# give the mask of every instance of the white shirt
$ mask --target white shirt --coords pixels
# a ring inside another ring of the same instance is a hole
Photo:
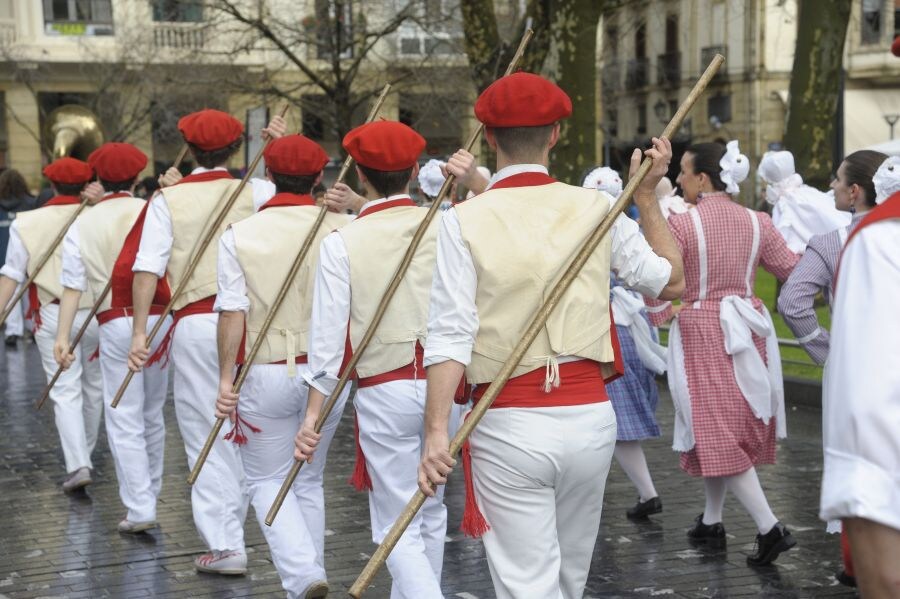
[[[246,289],[246,278],[238,261],[233,231],[229,226],[220,238],[217,259],[217,285],[218,289],[214,306],[214,311],[249,312],[250,304]]]
[[[333,232],[323,239],[320,248],[319,261],[316,271],[311,317],[308,353],[308,370],[302,375],[308,384],[328,396],[333,392],[340,375],[340,366],[344,358],[344,351],[350,315],[350,265],[345,243],[339,233]],[[360,210],[360,216],[373,207],[396,199],[409,198],[408,194],[401,194],[366,202]]]
[[[471,254],[463,239],[455,209],[451,209],[444,213],[438,237],[436,265],[431,292],[428,328],[424,357],[425,367],[451,359],[468,366],[479,324],[475,301],[477,278]],[[611,226],[611,268],[623,286],[655,298],[668,283],[672,265],[665,259],[656,255],[640,232],[637,223],[620,214]],[[512,175],[527,172],[548,173],[546,166],[526,164],[506,167],[497,172],[491,180],[489,188],[499,181]],[[570,361],[568,356],[562,356],[558,362]]]
[[[174,239],[173,235],[171,215],[165,198],[163,189],[152,198],[145,220],[138,253],[133,268],[133,272],[149,272],[161,278],[165,275],[167,265],[170,257]],[[251,185],[253,201],[255,211],[275,195],[275,187],[272,181],[254,178],[249,181]],[[217,167],[213,169],[197,167],[190,174],[199,174],[214,171],[225,171],[225,167]]]
[[[29,258],[29,254],[17,230],[17,222],[13,221],[9,228],[9,238],[5,262],[2,268],[0,268],[0,274],[14,280],[18,283],[24,282],[27,278],[27,269]]]

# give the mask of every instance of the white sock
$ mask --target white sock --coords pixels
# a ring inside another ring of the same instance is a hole
[[[706,503],[702,520],[703,524],[709,525],[722,522],[726,488],[725,479],[722,477],[705,477],[704,480]]]
[[[752,517],[761,535],[770,531],[777,521],[768,503],[758,478],[755,468],[751,467],[743,473],[725,478],[727,487],[737,498]]]
[[[617,461],[628,477],[638,490],[640,497],[640,501],[644,502],[658,496],[651,477],[644,453],[640,441],[617,441],[614,450],[614,455]]]

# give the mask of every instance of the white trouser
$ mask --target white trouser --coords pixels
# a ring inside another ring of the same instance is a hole
[[[10,311],[5,322],[5,335],[9,336],[13,335],[20,336],[24,335],[24,304],[26,300],[26,296],[25,295]],[[21,287],[21,283],[16,289],[16,294]]]
[[[489,409],[470,437],[475,496],[490,528],[482,537],[497,599],[582,599],[600,522],[604,490],[616,439],[616,418],[609,401],[587,405],[541,408],[505,408]]]
[[[426,380],[394,381],[357,390],[355,404],[359,425],[359,436],[373,488],[369,495],[370,514],[374,543],[380,543],[417,490],[417,475],[423,444]],[[441,487],[438,495],[426,501],[387,559],[387,565],[393,579],[391,599],[426,599],[442,597],[440,584],[447,519]]]
[[[71,366],[60,375],[49,396],[54,405],[54,416],[65,460],[66,471],[70,473],[83,467],[92,468],[91,454],[96,444],[103,406],[102,378],[98,359],[89,360],[98,349],[98,327],[95,321],[89,326],[74,352],[75,359]],[[58,323],[59,304],[48,304],[40,308],[42,324],[35,334],[35,340],[41,356],[42,364],[49,383],[58,368],[53,351]],[[89,313],[88,309],[77,310],[73,325],[73,333],[79,329]]]
[[[100,364],[103,376],[106,431],[116,470],[120,497],[127,510],[126,518],[133,522],[156,521],[156,502],[161,489],[165,435],[163,409],[168,387],[168,368],[160,362],[145,367],[134,376],[115,410],[110,405],[128,370],[127,361],[132,337],[132,317],[121,317],[100,325]],[[156,350],[162,338],[159,334],[151,346],[151,353]],[[159,317],[150,315],[147,326],[152,327]],[[167,316],[165,328],[172,321]]]
[[[219,372],[216,340],[217,330],[217,316],[213,314],[197,314],[184,317],[177,323],[172,341],[171,358],[174,371],[174,395],[176,416],[188,459],[188,468],[192,469],[215,422],[215,406],[218,392]],[[213,446],[197,480],[191,489],[191,502],[195,525],[207,546],[213,550],[244,550],[243,524],[245,520],[248,504],[243,469],[236,444],[221,439],[228,427],[223,427],[223,431]]]
[[[315,581],[326,579],[324,564],[324,537],[325,525],[323,475],[329,446],[339,423],[350,388],[343,393],[323,427],[321,440],[312,463],[303,465],[272,526],[265,525],[265,518],[293,464],[294,438],[306,413],[308,389],[302,376],[288,377],[286,365],[264,365],[252,366],[241,390],[238,412],[241,419],[261,430],[253,433],[244,425],[247,441],[240,449],[251,501],[259,523],[270,549],[273,561],[289,598],[302,597],[306,588]]]

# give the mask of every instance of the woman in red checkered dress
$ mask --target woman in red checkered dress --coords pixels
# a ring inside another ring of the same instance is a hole
[[[751,514],[759,529],[757,552],[747,558],[751,565],[767,565],[796,542],[772,513],[756,474],[755,465],[775,463],[776,434],[784,435],[783,385],[775,329],[762,301],[752,294],[758,264],[784,281],[799,260],[774,227],[768,215],[749,210],[731,199],[749,171],[749,160],[739,152],[736,142],[730,142],[727,150],[719,144],[698,144],[688,149],[682,160],[679,181],[687,201],[697,206],[695,210],[669,217],[668,224],[683,255],[686,285],[680,311],[665,303],[648,301],[651,321],[657,326],[677,314],[670,333],[669,383],[676,409],[675,449],[681,452],[681,468],[691,475],[704,477],[707,506],[688,535],[693,541],[723,543],[726,535],[721,520],[726,489],[731,491]]]

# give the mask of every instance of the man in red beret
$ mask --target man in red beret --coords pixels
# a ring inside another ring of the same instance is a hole
[[[293,439],[305,414],[308,388],[298,369],[306,365],[315,268],[322,239],[330,232],[348,223],[348,216],[328,212],[268,331],[242,388],[239,411],[237,395],[232,392],[236,363],[250,369],[244,358],[254,344],[299,251],[320,212],[309,192],[320,181],[329,157],[318,144],[301,135],[287,135],[270,143],[264,153],[267,178],[273,182],[277,193],[252,216],[232,224],[220,238],[218,254],[218,290],[215,307],[218,314],[219,387],[216,417],[232,419],[232,438],[238,445],[248,483],[250,498],[287,596],[311,599],[325,596],[329,593],[324,566],[324,536],[325,526],[323,473],[329,444],[342,414],[346,393],[324,425],[321,452],[316,461],[301,471],[273,526],[265,526],[264,519],[293,463]]]
[[[610,271],[627,286],[652,297],[677,298],[683,286],[682,262],[657,205],[654,190],[672,155],[667,139],[654,139],[652,169],[636,193],[646,240],[631,219],[620,217],[555,309],[462,452],[468,487],[463,532],[483,538],[497,598],[548,597],[580,598],[583,594],[599,525],[605,483],[616,440],[616,420],[603,383],[621,368],[608,304]],[[486,141],[497,154],[497,170],[487,191],[445,212],[441,223],[424,359],[428,382],[424,451],[419,468],[419,488],[429,496],[436,494],[431,485],[443,485],[455,462],[448,453],[447,422],[460,376],[476,386],[472,398],[477,402],[512,352],[533,315],[574,256],[611,207],[613,199],[604,192],[563,184],[548,176],[549,152],[559,139],[560,121],[571,114],[571,100],[558,86],[534,74],[518,73],[499,79],[479,96],[474,113],[486,126]]]
[[[63,491],[70,492],[92,483],[92,467],[91,454],[96,444],[102,411],[102,384],[99,364],[93,356],[98,346],[97,326],[92,322],[73,358],[72,367],[58,379],[49,396],[54,406],[54,415],[68,475],[62,484]],[[55,161],[44,169],[44,175],[50,180],[55,196],[40,208],[20,214],[10,227],[10,236],[5,263],[0,272],[0,306],[6,306],[19,284],[23,283],[78,208],[84,186],[94,176],[91,166],[82,161],[66,157]],[[42,364],[48,380],[56,373],[57,365],[52,353],[59,320],[59,302],[64,293],[60,283],[62,244],[58,244],[52,257],[40,271],[28,291],[31,312],[35,327],[34,337],[41,355]],[[85,319],[94,300],[89,292],[77,306],[79,325]],[[89,207],[82,214],[87,215],[94,209]]]
[[[163,410],[168,384],[168,370],[165,364],[149,366],[136,376],[136,381],[128,389],[119,409],[110,409],[110,404],[126,370],[132,330],[130,296],[123,299],[121,289],[113,288],[100,305],[97,315],[102,350],[99,359],[103,380],[106,431],[116,468],[120,498],[127,511],[117,528],[122,533],[138,533],[156,526],[157,499],[161,489],[165,433]],[[125,143],[106,143],[87,158],[99,181],[90,185],[88,191],[101,194],[102,199],[92,210],[79,217],[69,229],[63,242],[61,282],[64,288],[54,351],[57,363],[69,369],[75,356],[68,353],[73,325],[77,325],[76,310],[84,293],[99,298],[112,276],[114,264],[128,234],[143,211],[146,202],[132,195],[140,173],[147,166],[147,156],[135,146]],[[164,306],[156,305],[152,308],[151,325],[158,317]]]
[[[151,354],[146,348],[149,315],[161,280],[171,289],[177,288],[195,255],[196,245],[238,185],[225,166],[242,145],[243,125],[228,114],[215,110],[205,110],[183,117],[179,122],[179,128],[198,167],[175,184],[164,188],[150,201],[139,236],[129,237],[137,246],[136,251],[126,239],[123,256],[136,255],[131,269],[134,273],[132,289],[134,312],[129,368],[138,373],[143,367],[168,359],[169,341],[174,372],[174,394],[176,414],[190,469],[194,464],[213,424],[219,376],[216,336],[217,317],[215,313],[217,243],[211,243],[202,253],[197,267],[186,283],[184,292],[174,303],[174,323],[160,347]],[[198,571],[238,576],[247,572],[243,528],[248,505],[242,466],[235,445],[223,442],[215,444],[197,481],[192,487],[191,499],[195,525],[210,551],[196,558],[193,563]],[[242,192],[230,210],[217,234],[221,235],[227,224],[246,218],[274,194],[271,182],[254,179]],[[285,129],[284,119],[276,116],[264,131],[265,136],[280,137]]]

